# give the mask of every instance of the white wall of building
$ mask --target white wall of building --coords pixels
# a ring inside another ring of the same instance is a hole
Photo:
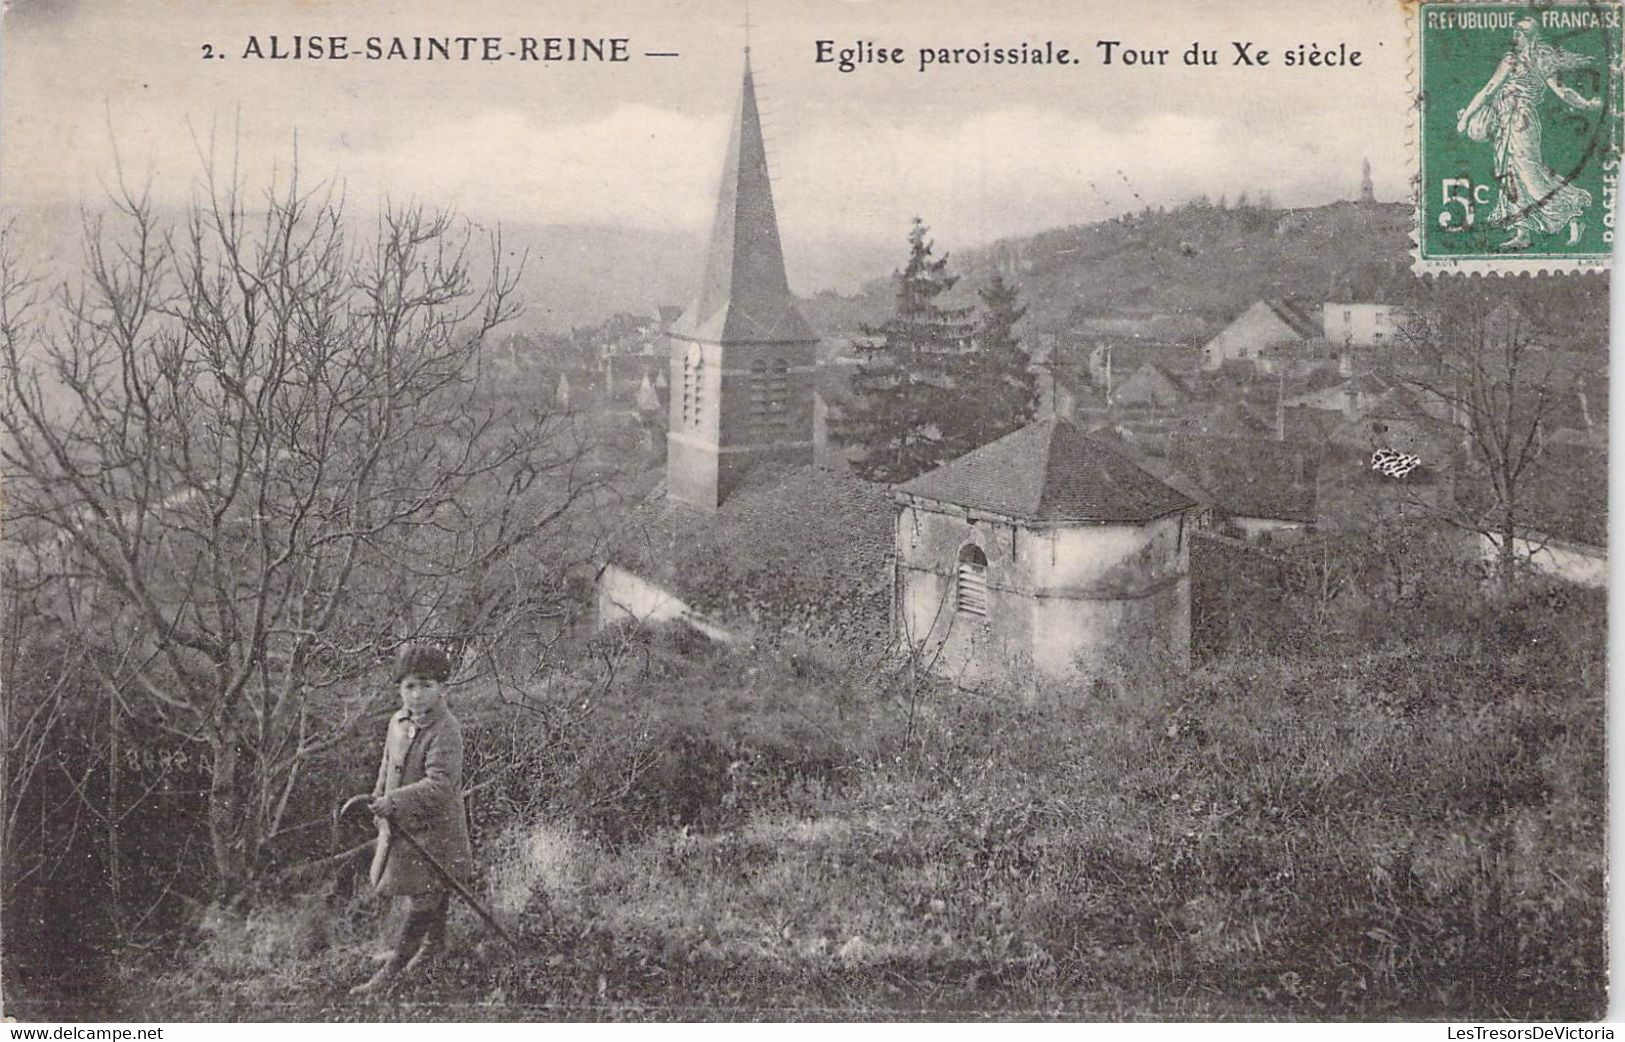
[[[1327,302],[1322,309],[1323,337],[1334,346],[1343,345],[1365,347],[1385,346],[1394,342],[1407,315],[1401,310],[1387,304],[1371,303],[1343,303]]]
[[[684,622],[712,639],[731,640],[734,634],[708,620],[668,590],[614,564],[605,566],[597,581],[598,625],[603,626],[628,621],[646,625],[675,622]]]
[[[1590,588],[1602,589],[1608,587],[1608,558],[1606,549],[1552,539],[1519,537],[1514,543],[1514,551],[1519,559],[1528,561],[1531,567],[1542,574]],[[1479,544],[1483,559],[1493,563],[1498,559],[1499,538],[1487,533],[1480,533]]]
[[[1246,361],[1256,364],[1266,348],[1303,339],[1264,301],[1257,301],[1205,344],[1203,350],[1202,369],[1217,370],[1227,361]]]
[[[1238,516],[1233,516],[1228,519],[1236,528],[1240,529],[1246,539],[1255,540],[1264,535],[1277,536],[1282,534],[1299,535],[1306,527],[1305,522],[1281,519]]]
[[[1068,684],[1127,660],[1170,659],[1188,666],[1190,644],[1189,519],[1177,514],[1143,524],[1028,526],[905,504],[898,516],[897,547],[901,577],[899,617],[905,636],[933,672],[970,686],[1024,685],[1018,679],[1029,672],[1040,688]],[[969,542],[979,547],[987,559],[987,616],[957,612],[955,597],[959,552]]]

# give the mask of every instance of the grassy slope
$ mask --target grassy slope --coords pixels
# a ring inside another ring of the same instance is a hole
[[[1060,705],[1032,707],[891,683],[828,652],[779,653],[642,647],[624,660],[623,685],[583,711],[466,711],[479,748],[511,751],[500,784],[475,807],[487,897],[532,949],[524,958],[501,952],[464,911],[455,922],[465,953],[391,1003],[351,1003],[342,989],[369,972],[361,950],[376,928],[360,902],[298,899],[225,924],[176,967],[143,971],[123,1010],[211,1018],[1011,1018],[1590,1019],[1604,1005],[1602,602],[1574,595],[1441,614],[1394,607],[1285,646],[1233,648],[1184,679],[1128,678]]]

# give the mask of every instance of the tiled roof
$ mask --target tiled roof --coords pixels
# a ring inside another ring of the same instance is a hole
[[[1144,373],[1147,379],[1159,378],[1164,381],[1183,397],[1188,398],[1193,396],[1193,391],[1183,377],[1158,364],[1151,362],[1146,362],[1140,369],[1136,371],[1131,379],[1138,378]]]
[[[1402,419],[1423,420],[1443,411],[1443,406],[1433,401],[1428,401],[1408,386],[1397,384],[1380,394],[1364,413],[1366,419]]]
[[[1215,508],[1233,516],[1312,522],[1317,518],[1317,494],[1318,457],[1315,447],[1275,440],[1202,436],[1175,436],[1169,440],[1166,455],[1167,462],[1208,493]]]
[[[1153,477],[1110,442],[1087,434],[1066,420],[1051,418],[1029,425],[897,487],[897,493],[1026,520],[1115,522],[1144,521],[1194,506],[1188,498]]]
[[[1344,419],[1343,413],[1335,409],[1326,409],[1306,406],[1288,406],[1283,409],[1284,441],[1309,446],[1317,446],[1329,439]]]
[[[1295,303],[1279,299],[1265,300],[1266,306],[1284,323],[1290,327],[1292,331],[1301,337],[1309,339],[1319,338],[1323,332],[1318,323]]]
[[[1126,375],[1134,372],[1147,363],[1153,364],[1167,372],[1188,372],[1196,369],[1201,364],[1201,353],[1198,348],[1181,344],[1130,342],[1098,345],[1109,348],[1113,371]],[[1093,357],[1096,347],[1088,350],[1087,356]],[[1104,365],[1105,359],[1103,354],[1098,364]]]
[[[758,466],[713,514],[667,499],[661,486],[629,515],[609,554],[609,560],[661,585],[694,608],[724,622],[753,621],[775,628],[827,632],[854,625],[858,636],[885,634],[890,591],[895,509],[886,487],[812,465],[779,468]]]
[[[1274,424],[1264,417],[1256,408],[1242,400],[1218,402],[1198,416],[1194,425],[1200,432],[1212,435],[1263,435],[1274,432]]]

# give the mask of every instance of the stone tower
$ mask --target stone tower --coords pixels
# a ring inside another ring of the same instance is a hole
[[[1360,192],[1360,201],[1368,203],[1375,202],[1373,185],[1369,160],[1365,159],[1362,165],[1362,178]]]
[[[812,463],[814,458],[813,413],[816,336],[797,309],[788,287],[751,71],[747,58],[739,104],[734,120],[703,277],[697,299],[672,330],[667,485],[668,498],[715,511],[755,465],[769,460],[789,464]]]

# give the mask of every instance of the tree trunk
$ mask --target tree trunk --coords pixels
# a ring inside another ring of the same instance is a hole
[[[1515,540],[1516,534],[1511,511],[1503,511],[1498,534],[1499,542],[1497,557],[1498,579],[1503,590],[1511,589],[1515,577],[1516,561]]]
[[[247,851],[242,839],[245,810],[238,782],[239,752],[231,736],[217,736],[211,740],[212,764],[207,816],[210,840],[215,867],[215,889],[218,897],[234,895],[246,883],[248,874]]]

